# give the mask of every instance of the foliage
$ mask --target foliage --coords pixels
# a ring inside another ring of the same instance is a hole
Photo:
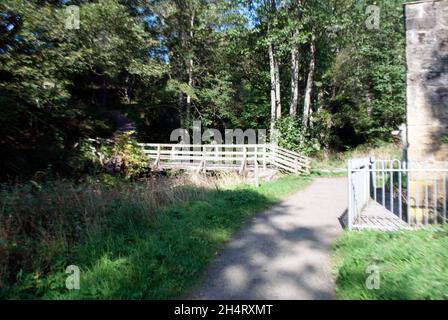
[[[213,256],[247,218],[310,182],[306,178],[290,176],[263,184],[258,188],[246,185],[236,185],[235,180],[221,179],[189,179],[185,178],[149,180],[131,183],[122,181],[110,187],[105,187],[100,183],[75,185],[65,180],[37,186],[31,184],[1,189],[0,237],[0,298],[33,298],[144,299],[178,298],[186,295]],[[65,287],[65,267],[74,264],[81,268],[81,290],[68,291]]]
[[[391,131],[396,129],[404,120],[405,114],[405,46],[402,1],[381,1],[376,4],[381,8],[380,21],[380,26],[378,30],[358,27],[365,23],[365,6],[359,5],[355,7],[350,16],[350,23],[341,31],[343,35],[334,61],[322,76],[324,81],[322,89],[333,94],[326,97],[325,108],[332,116],[331,135],[337,137],[340,141],[333,141],[332,145],[355,145],[367,142],[386,141],[391,141]]]
[[[112,175],[119,175],[127,179],[140,177],[144,173],[148,171],[149,167],[148,159],[144,154],[138,143],[133,137],[136,132],[130,131],[116,133],[112,139],[85,139],[76,148],[68,162],[73,171],[72,173],[78,175],[89,174],[94,176],[105,172]]]
[[[279,67],[282,106],[289,105],[291,98],[291,49],[296,47],[298,54],[299,120],[302,114],[310,60],[310,42],[315,38],[316,52],[316,68],[311,90],[312,126],[303,128],[286,119],[278,125],[298,132],[284,132],[283,145],[311,154],[320,148],[342,150],[362,144],[391,140],[390,132],[404,120],[405,92],[404,40],[402,0],[375,1],[381,10],[379,30],[370,30],[365,27],[367,1],[352,0],[291,1],[287,0],[139,1],[108,0],[102,1],[73,1],[7,0],[1,2],[0,31],[0,152],[4,155],[0,162],[1,180],[19,176],[30,178],[35,172],[50,170],[60,175],[71,176],[72,170],[71,158],[88,153],[83,146],[85,139],[110,138],[116,129],[110,110],[125,110],[138,124],[139,138],[153,142],[168,141],[170,132],[179,126],[189,127],[193,120],[200,120],[204,127],[253,129],[270,127],[270,79],[267,43],[273,43]],[[71,4],[79,5],[81,22],[79,31],[65,28],[65,7]],[[283,117],[289,112],[283,107]]]
[[[111,154],[111,150],[107,146],[101,145],[101,147],[98,147],[99,143],[97,140],[89,139],[83,139],[80,143],[76,145],[74,155],[68,158],[68,165],[73,169],[73,173],[80,174],[84,174],[88,173],[93,175],[98,173],[102,170],[104,162],[103,160],[106,156]],[[101,151],[98,152],[97,148],[101,148]]]
[[[448,144],[448,135],[444,135],[443,137],[442,135],[441,142],[444,144]]]
[[[279,135],[278,142],[280,146],[289,149],[293,151],[301,152],[307,155],[314,153],[320,149],[320,145],[319,141],[310,134],[307,130],[303,128],[302,124],[299,118],[287,116],[280,119],[276,122],[276,127],[279,131]]]
[[[142,148],[138,144],[135,139],[131,138],[134,133],[135,132],[129,131],[116,135],[113,141],[112,150],[110,159],[106,159],[106,166],[111,165],[119,166],[118,172],[126,178],[137,177],[147,170],[148,166],[148,158],[143,153]]]
[[[77,2],[80,6],[81,26],[79,30],[72,30],[65,27],[65,6],[71,3],[64,1],[38,1],[6,0],[0,4],[2,15],[0,26],[2,33],[0,48],[0,87],[2,112],[0,116],[0,150],[5,156],[0,163],[2,178],[7,174],[27,176],[38,170],[44,170],[50,165],[59,173],[69,173],[67,158],[72,152],[72,147],[84,137],[108,136],[113,132],[114,126],[109,117],[107,104],[131,96],[141,85],[148,86],[153,78],[162,75],[163,67],[159,60],[151,58],[149,53],[157,43],[146,30],[144,22],[131,14],[127,7],[116,0],[109,0],[98,2]]]
[[[401,299],[446,299],[448,287],[446,280],[448,273],[448,227],[439,228],[430,228],[410,231],[392,232],[366,231],[345,233],[334,245],[334,257],[338,298],[345,299],[379,299],[384,300]],[[366,268],[373,265],[378,266],[380,274],[380,289],[372,290],[367,289],[365,285],[367,275]]]

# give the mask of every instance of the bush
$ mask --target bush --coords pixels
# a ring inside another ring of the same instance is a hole
[[[114,176],[120,176],[129,179],[138,177],[149,170],[147,157],[143,153],[141,148],[132,136],[134,132],[130,131],[116,134],[112,140],[106,139],[86,139],[80,142],[76,147],[74,154],[69,160],[69,164],[74,173],[81,175],[84,174],[97,175],[105,172]]]
[[[112,150],[112,155],[106,162],[106,168],[111,173],[123,175],[126,178],[131,178],[139,176],[148,169],[148,160],[142,151],[142,149],[138,144],[136,140],[132,138],[133,130],[115,135]]]
[[[307,155],[314,153],[320,149],[320,145],[318,140],[312,136],[310,132],[304,129],[299,118],[295,117],[288,116],[280,119],[276,122],[276,128],[279,132],[278,142],[280,146],[288,149],[294,151],[303,153]]]
[[[98,140],[90,139],[85,139],[75,145],[74,155],[68,159],[68,165],[72,168],[74,173],[81,174],[96,174],[102,171],[103,167],[103,160],[106,156],[110,156],[111,152],[110,148],[103,146],[101,148],[101,144]]]

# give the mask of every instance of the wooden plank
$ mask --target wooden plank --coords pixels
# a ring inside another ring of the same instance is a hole
[[[311,161],[311,158],[305,156],[293,151],[277,146],[270,145],[271,148],[279,150],[282,152],[290,154],[294,156],[296,156],[302,158],[302,159]]]
[[[141,144],[143,152],[149,159],[156,159],[156,162],[165,168],[173,167],[174,168],[197,168],[198,166],[220,168],[233,168],[234,164],[240,166],[240,171],[246,169],[251,170],[255,170],[256,165],[251,163],[262,161],[264,171],[269,167],[275,166],[290,172],[300,172],[304,173],[309,172],[310,166],[307,158],[283,148],[266,144],[258,145],[254,144],[248,145],[203,145],[181,144],[157,144]]]
[[[294,163],[291,163],[282,159],[276,158],[271,157],[271,161],[273,164],[278,166],[293,173],[295,172],[296,168]],[[306,172],[306,168],[301,168],[299,167],[298,169],[299,171],[304,173]]]
[[[376,202],[372,200],[364,209],[361,214],[355,222],[353,228],[358,229],[368,229],[383,230],[387,231],[409,229],[412,227],[408,224],[390,211]]]
[[[161,143],[140,143],[137,145],[144,147],[155,147],[159,146],[164,147],[171,147],[175,146],[177,148],[182,148],[186,147],[195,148],[201,147],[214,148],[217,146],[221,148],[242,148],[246,147],[251,148],[260,147],[264,145],[262,144],[218,144],[220,145],[214,144],[183,144],[177,143],[173,144]]]
[[[175,154],[184,155],[202,155],[203,151],[178,150],[172,151],[174,150],[160,150],[160,154],[165,155]],[[227,151],[207,151],[211,154],[223,156],[224,155],[228,155],[235,156],[233,155],[243,156],[244,152],[237,151],[233,152]],[[157,150],[144,150],[143,153],[147,155],[155,155],[159,153]],[[258,155],[258,153],[254,151],[249,151],[245,154],[249,157],[254,157]]]

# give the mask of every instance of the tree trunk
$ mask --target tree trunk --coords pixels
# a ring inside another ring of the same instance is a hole
[[[280,80],[279,67],[278,60],[277,60],[274,55],[274,59],[275,79],[275,88],[276,108],[276,120],[280,119],[281,117],[281,105],[280,86]]]
[[[289,115],[293,117],[297,117],[297,111],[299,99],[299,70],[298,51],[296,46],[292,46],[294,47],[291,50],[291,98],[289,111]],[[293,33],[296,34],[296,32]]]
[[[188,84],[189,88],[192,89],[194,84],[193,69],[193,62],[192,53],[190,49],[190,55],[187,66]],[[186,100],[186,115],[187,121],[190,125],[191,121],[191,97],[188,93]],[[195,15],[193,11],[190,18],[190,29],[189,36],[190,44],[193,39],[194,34],[193,33]]]
[[[298,44],[296,43],[299,33],[298,26],[294,26],[294,29],[291,36],[293,40],[291,51],[291,98],[289,112],[290,116],[295,117],[297,116],[299,100],[299,51]],[[298,22],[301,18],[301,0],[293,0],[292,5],[292,9],[293,15],[297,15],[294,17]]]
[[[308,74],[304,100],[303,119],[303,126],[308,127],[310,123],[310,119],[312,115],[311,104],[312,88],[314,79],[315,67],[315,55],[316,51],[315,44],[315,37],[313,33],[311,40],[310,49],[311,56],[309,66],[309,70]]]
[[[271,142],[274,138],[274,127],[276,119],[276,100],[277,102],[276,95],[276,79],[275,66],[274,51],[272,43],[269,43],[268,46],[269,57],[270,73],[270,83],[271,89],[270,87],[271,107],[271,115],[270,130]]]
[[[189,59],[187,67],[188,80],[188,84],[189,88],[192,88],[193,86],[193,60],[191,59]],[[191,97],[188,93],[187,95],[186,100],[186,116],[188,124],[190,121],[191,123]]]
[[[270,71],[271,85],[271,112],[270,135],[270,139],[272,143],[277,144],[277,133],[275,129],[275,123],[281,116],[280,84],[280,80],[279,67],[277,59],[275,55],[275,47],[273,43],[269,42],[268,46],[269,56]],[[275,0],[270,0],[270,9],[273,14],[272,18],[277,21],[277,6]],[[270,32],[270,22],[268,25],[268,35]]]

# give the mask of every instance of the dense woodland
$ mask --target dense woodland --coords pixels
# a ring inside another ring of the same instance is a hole
[[[0,6],[0,174],[3,181],[17,176],[30,177],[39,172],[54,172],[61,175],[73,174],[80,170],[79,160],[86,138],[110,138],[117,127],[110,111],[118,110],[137,123],[139,140],[147,142],[167,142],[172,129],[180,127],[189,128],[194,120],[200,120],[204,127],[223,129],[228,128],[266,128],[273,133],[278,129],[278,142],[289,148],[311,154],[323,150],[345,150],[363,144],[391,140],[390,132],[405,120],[405,54],[402,0],[147,0],[60,1],[56,0],[2,0]],[[79,5],[80,29],[67,28],[67,5]],[[379,26],[369,28],[375,18],[368,5],[376,5],[380,7]]]

